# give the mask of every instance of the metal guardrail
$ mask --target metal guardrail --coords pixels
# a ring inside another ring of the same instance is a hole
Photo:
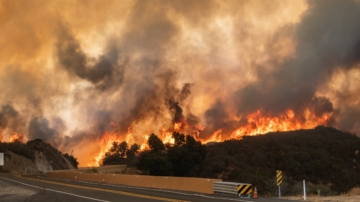
[[[227,182],[213,182],[213,190],[214,194],[228,195],[232,195],[241,197],[245,197],[250,198],[252,194],[252,185],[248,183]]]

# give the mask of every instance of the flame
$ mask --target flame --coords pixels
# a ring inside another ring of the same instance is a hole
[[[236,130],[231,134],[231,138],[240,138],[245,135],[252,136],[261,134],[265,134],[270,132],[281,131],[287,131],[303,129],[308,129],[313,128],[319,125],[326,125],[330,119],[329,115],[325,114],[321,117],[317,117],[313,114],[307,108],[304,112],[305,121],[300,121],[296,116],[293,110],[288,110],[283,114],[277,117],[269,116],[265,115],[261,110],[258,110],[253,113],[248,115],[247,118],[248,122],[247,125],[241,127]]]
[[[125,141],[129,144],[135,143],[134,142],[133,134],[130,132],[130,128],[127,130],[129,130],[128,134],[124,136],[122,136],[116,133],[105,132],[102,136],[102,137],[100,141],[100,149],[98,153],[93,160],[93,161],[88,163],[87,166],[89,167],[100,166],[103,158],[105,157],[105,153],[112,147],[114,141],[115,142],[121,142]],[[140,150],[144,150],[148,148],[147,143],[148,135],[145,135],[144,141],[140,146]]]
[[[119,138],[118,138],[116,134],[112,134],[107,132],[102,136],[100,143],[100,150],[94,159],[94,161],[90,163],[88,163],[88,166],[91,167],[96,166],[100,166],[101,162],[101,161],[104,157],[106,152],[110,149],[114,141],[118,141],[117,142],[124,140]]]
[[[305,109],[299,117],[293,110],[290,109],[277,116],[272,116],[261,110],[258,110],[252,113],[247,116],[247,124],[238,128],[230,134],[224,134],[222,129],[217,130],[210,136],[206,138],[200,137],[201,132],[205,130],[207,127],[198,125],[193,126],[193,136],[197,141],[201,141],[204,145],[211,142],[220,142],[231,138],[240,139],[244,136],[252,136],[269,133],[269,132],[284,131],[288,131],[302,129],[308,129],[313,128],[319,125],[326,125],[330,120],[330,114],[324,114],[320,117],[316,117],[310,109]],[[114,141],[120,142],[125,141],[129,144],[135,143],[134,137],[130,127],[128,129],[128,133],[124,135],[106,132],[102,137],[100,143],[100,149],[93,162],[88,164],[88,166],[99,166],[106,153],[111,147]],[[173,123],[173,128],[168,130],[163,127],[159,132],[158,137],[162,140],[164,144],[174,144],[174,140],[172,136],[173,132],[181,132],[185,134],[189,126],[184,119],[180,122]],[[142,144],[140,144],[140,151],[148,149],[147,141],[149,137],[147,133],[144,137]],[[117,125],[114,123],[109,123],[112,125]]]
[[[14,141],[24,142],[25,141],[25,137],[22,135],[18,133],[14,133],[10,138],[10,142],[16,142]]]
[[[207,140],[198,139],[196,140],[200,140],[203,144],[206,144],[210,142],[219,142],[223,141],[222,136],[222,129],[220,129],[216,131],[209,137],[211,138],[205,139]]]
[[[172,132],[170,131],[165,131],[164,127],[163,130],[162,128],[160,132],[161,136],[160,134],[160,140],[161,138],[164,144],[168,143],[173,144],[174,144],[175,141],[174,140],[172,136]],[[177,132],[180,130],[176,130],[179,128],[175,128],[181,125],[177,123],[175,123],[174,126],[174,133],[175,131]]]

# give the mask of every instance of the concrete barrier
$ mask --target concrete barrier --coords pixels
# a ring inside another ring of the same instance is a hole
[[[133,186],[153,188],[162,189],[166,189],[186,191],[196,192],[209,194],[213,194],[213,182],[220,182],[223,180],[219,179],[196,178],[178,177],[152,176],[140,175],[109,174],[95,173],[90,173],[62,172],[52,171],[47,173],[47,177],[50,178],[66,179],[84,181],[103,183],[112,184],[117,184]]]

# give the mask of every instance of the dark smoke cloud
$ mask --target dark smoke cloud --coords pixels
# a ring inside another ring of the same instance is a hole
[[[62,134],[66,127],[62,119],[58,118],[57,118],[52,121],[54,126],[50,126],[50,122],[46,118],[40,117],[35,117],[30,120],[28,130],[28,138],[31,139],[36,139],[38,138],[43,140],[47,142],[51,142],[55,147],[57,147],[61,145],[63,140]]]
[[[8,104],[4,106],[2,106],[0,113],[0,127],[1,129],[5,129],[10,123],[11,119],[16,119],[18,116],[18,112],[14,109],[12,105]]]
[[[128,60],[126,59],[122,64],[118,65],[119,53],[118,49],[112,44],[105,55],[101,55],[96,59],[92,58],[88,58],[82,49],[79,42],[75,38],[74,34],[67,27],[60,25],[59,30],[58,42],[56,44],[57,50],[57,54],[60,65],[71,75],[75,75],[80,78],[87,80],[94,84],[98,89],[104,90],[110,87],[120,85],[123,80],[123,76]],[[95,64],[92,65],[89,63],[94,62],[95,59]]]
[[[252,112],[258,109],[262,109],[271,114],[276,115],[283,112],[287,109],[294,109],[296,113],[300,113],[306,105],[311,105],[316,115],[320,117],[324,113],[328,113],[333,111],[333,105],[329,98],[315,96],[319,86],[326,83],[336,68],[350,68],[359,62],[360,23],[360,6],[358,2],[352,1],[340,1],[336,0],[326,1],[319,1],[308,1],[309,5],[309,9],[303,14],[300,24],[295,26],[295,40],[297,41],[296,52],[296,57],[288,60],[274,71],[267,71],[263,66],[258,66],[258,80],[235,93],[234,97],[238,104],[238,113],[241,114]]]
[[[224,139],[239,127],[247,123],[246,115],[260,109],[267,115],[274,116],[282,114],[288,109],[293,109],[297,116],[302,116],[303,109],[310,109],[317,118],[331,113],[331,124],[344,130],[360,131],[357,90],[350,90],[355,84],[344,80],[338,84],[346,86],[334,90],[329,83],[337,71],[344,72],[359,68],[360,40],[360,6],[358,1],[307,1],[307,9],[303,12],[300,1],[205,1],[180,0],[168,1],[159,0],[149,1],[108,1],[105,5],[93,2],[64,1],[60,3],[53,1],[47,1],[40,4],[31,0],[24,2],[15,0],[0,3],[3,10],[0,24],[3,30],[0,34],[0,67],[0,107],[0,128],[8,133],[19,130],[30,138],[42,138],[65,149],[76,148],[87,154],[89,144],[95,152],[99,141],[107,131],[114,132],[123,137],[131,130],[137,143],[143,143],[145,134],[158,133],[161,128],[172,129],[174,122],[186,120],[189,134],[200,125],[205,127],[198,136],[204,139],[221,128]],[[100,50],[95,57],[90,55],[88,47]],[[306,117],[296,117],[302,120]]]
[[[313,110],[314,114],[318,117],[320,117],[325,113],[329,113],[334,111],[333,106],[329,99],[324,97],[315,97],[310,104],[313,106]]]
[[[184,118],[183,113],[183,111],[181,107],[180,107],[178,102],[176,102],[173,98],[169,100],[169,105],[170,109],[173,113],[174,114],[173,117],[173,121],[174,123],[181,122],[182,122]]]
[[[360,127],[359,128],[360,122],[360,110],[356,108],[350,107],[345,107],[347,108],[343,108],[342,111],[336,111],[337,115],[337,121],[339,128],[345,128],[350,131],[359,131]]]
[[[178,95],[178,100],[181,102],[185,100],[186,100],[186,99],[191,93],[191,84],[189,83],[185,83],[183,86],[179,96]]]
[[[208,137],[214,133],[214,132],[219,130],[221,129],[222,134],[228,135],[230,134],[239,127],[243,124],[245,124],[243,120],[238,121],[234,120],[231,120],[228,112],[227,112],[225,107],[223,103],[219,100],[212,106],[212,107],[205,112],[205,117],[207,127],[208,126],[205,130],[200,133],[203,137]]]
[[[23,133],[25,132],[23,127],[21,126],[26,124],[24,119],[18,111],[14,108],[12,104],[9,103],[1,107],[0,114],[0,136],[3,131],[8,130],[8,135],[11,135],[16,132],[19,133]]]

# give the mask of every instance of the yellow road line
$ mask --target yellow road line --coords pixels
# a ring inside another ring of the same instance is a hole
[[[37,181],[48,183],[65,186],[77,188],[94,190],[96,191],[100,191],[112,193],[129,196],[141,198],[153,199],[162,201],[175,202],[189,202],[180,200],[167,198],[152,196],[140,194],[138,194],[127,192],[122,191],[105,189],[101,188],[90,187],[77,185],[67,184],[65,183],[55,182],[44,180],[23,177],[19,175],[16,175],[17,177],[24,178],[32,180]]]

